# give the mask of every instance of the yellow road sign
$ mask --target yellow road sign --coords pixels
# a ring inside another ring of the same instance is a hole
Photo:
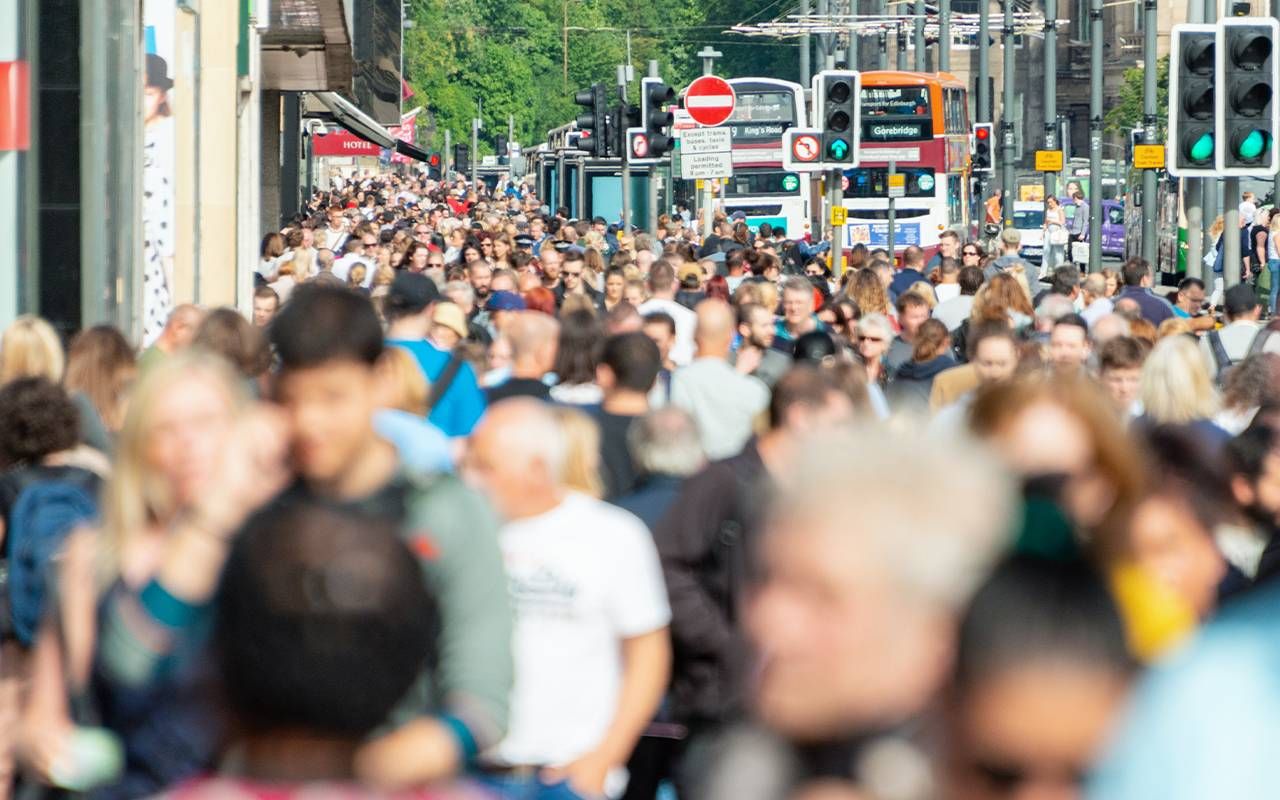
[[[1163,169],[1165,165],[1165,146],[1157,144],[1140,144],[1134,146],[1133,159],[1133,168],[1138,169]]]
[[[1035,154],[1035,167],[1036,171],[1047,172],[1058,172],[1062,171],[1064,163],[1064,155],[1062,150],[1037,150]]]
[[[834,226],[841,226],[845,224],[847,219],[847,209],[842,206],[833,206],[830,210],[830,224]]]
[[[894,173],[887,176],[888,180],[887,184],[888,188],[887,196],[890,198],[901,198],[905,197],[906,173]]]

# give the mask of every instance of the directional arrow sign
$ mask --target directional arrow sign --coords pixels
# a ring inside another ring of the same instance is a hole
[[[843,160],[847,155],[849,148],[848,143],[843,139],[835,139],[830,143],[829,148],[830,154],[834,159]]]

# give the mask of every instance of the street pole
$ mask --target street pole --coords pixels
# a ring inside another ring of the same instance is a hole
[[[977,102],[976,110],[977,122],[993,122],[990,74],[989,44],[990,38],[990,0],[979,0],[978,71]],[[977,190],[979,206],[984,201],[987,191],[987,179],[985,173],[980,173],[977,182]]]
[[[835,55],[834,51],[835,41],[834,34],[821,32],[818,36],[822,67],[825,71],[834,69]],[[831,0],[817,0],[817,14],[823,21],[824,26],[828,24],[831,11]]]
[[[1014,43],[1014,17],[1013,0],[1004,0],[1003,9],[1002,53],[1003,75],[1003,95],[1001,119],[1002,143],[1001,160],[1003,195],[1002,210],[1002,226],[1009,229],[1014,223],[1013,215],[1016,190],[1015,159],[1015,128],[1012,117],[1016,104],[1014,97],[1016,58]]]
[[[1044,73],[1043,86],[1045,115],[1044,132],[1045,150],[1059,150],[1057,123],[1056,94],[1056,30],[1057,0],[1045,0],[1044,43]],[[1043,175],[1044,198],[1056,196],[1056,173],[1047,170]],[[1043,250],[1047,273],[1057,266],[1051,255],[1055,251],[1046,240]]]
[[[625,130],[627,103],[627,65],[622,64],[617,66],[617,78],[618,94],[622,107],[622,112],[620,119],[623,129],[617,132],[617,140],[621,142],[620,154],[621,160],[621,204],[622,230],[623,234],[630,234],[630,155],[629,148],[630,144],[625,134]]]
[[[445,128],[444,133],[444,152],[442,158],[442,173],[441,171],[442,182],[448,183],[449,178],[449,174],[452,163],[451,129]]]
[[[859,13],[859,0],[849,0],[850,21],[848,31],[847,64],[847,68],[855,71],[860,70],[860,44],[857,25],[857,17]]]
[[[1089,208],[1090,212],[1089,227],[1089,272],[1096,272],[1101,270],[1101,249],[1102,173],[1101,156],[1103,132],[1103,0],[1090,0],[1091,53],[1090,58],[1090,168]]]
[[[888,69],[888,35],[887,30],[881,28],[877,35],[878,43],[878,51],[876,64],[876,68],[883,71]],[[875,13],[878,21],[882,24],[887,15],[887,0],[876,0]]]
[[[843,222],[837,223],[831,216],[831,210],[843,206],[843,169],[835,168],[830,171],[828,177],[828,216],[831,223],[831,245],[832,259],[831,263],[832,273],[836,280],[840,278],[844,269],[844,249]]]
[[[710,180],[703,179],[703,236],[704,240],[712,234],[713,228],[713,198]],[[696,54],[703,59],[703,76],[712,75],[714,70],[714,60],[724,54],[708,45]],[[807,7],[807,0],[802,0],[802,7]],[[807,40],[807,35],[801,38]]]
[[[657,237],[658,199],[657,181],[659,170],[659,164],[652,164],[650,168],[647,197],[647,209],[648,231],[652,236]],[[648,63],[648,77],[653,78],[659,78],[659,67],[657,59],[650,59]],[[668,164],[672,163],[668,160]]]
[[[1203,202],[1204,180],[1183,178],[1181,182],[1183,209],[1186,219],[1186,277],[1203,278],[1203,238],[1201,232],[1204,228]],[[1204,5],[1197,0],[1193,0],[1188,5],[1187,21],[1191,23],[1202,23],[1204,19]],[[1171,160],[1176,155],[1172,153],[1167,153],[1166,157]],[[1172,267],[1176,268],[1176,253]]]
[[[915,69],[918,73],[926,71],[925,23],[926,11],[925,0],[915,0],[914,7],[914,19],[913,23],[914,31],[913,43],[914,53]]]
[[[1273,205],[1280,205],[1280,171],[1273,177]],[[1278,19],[1280,19],[1280,0],[1272,0],[1272,14]]]
[[[478,153],[478,133],[482,126],[482,120],[477,116],[472,123],[472,137],[471,150],[469,156],[471,171],[471,187],[474,191],[477,185],[478,177],[479,151]]]
[[[1157,0],[1144,0],[1144,83],[1143,88],[1144,142],[1150,144],[1158,142],[1157,93],[1156,67],[1158,58],[1157,45]],[[1155,268],[1157,259],[1156,224],[1157,198],[1157,170],[1145,169],[1142,178],[1142,240],[1141,249],[1142,257]]]
[[[1217,242],[1213,238],[1210,231],[1219,213],[1219,190],[1221,186],[1220,182],[1214,179],[1205,179],[1201,181],[1203,188],[1203,221],[1201,233],[1202,239],[1202,253],[1213,252]],[[1204,0],[1203,10],[1205,23],[1216,23],[1218,18],[1217,0]],[[1212,273],[1206,273],[1211,280]]]
[[[950,58],[951,40],[950,29],[951,11],[950,2],[941,2],[939,13],[939,36],[937,66],[940,72],[950,72]]]
[[[810,85],[812,60],[811,53],[811,37],[808,33],[800,37],[799,48],[799,73],[801,86],[807,89]],[[802,18],[807,16],[810,12],[810,0],[800,0],[799,14]]]
[[[896,59],[896,70],[905,72],[908,68],[906,46],[906,27],[905,20],[902,19],[900,14],[896,32],[896,46],[897,50]]]
[[[1240,283],[1241,275],[1241,243],[1239,217],[1240,180],[1237,176],[1223,179],[1223,195],[1222,205],[1224,222],[1223,235],[1223,266],[1224,288],[1228,289]]]
[[[896,263],[896,234],[895,230],[896,216],[896,199],[892,195],[888,197],[887,220],[887,240],[889,247],[889,252],[892,260]],[[896,161],[890,160],[888,163],[888,175],[893,176],[897,174]]]

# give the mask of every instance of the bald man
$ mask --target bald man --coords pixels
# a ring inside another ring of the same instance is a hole
[[[687,411],[697,421],[703,448],[712,461],[736,455],[752,436],[757,419],[768,405],[770,394],[766,385],[757,378],[739,373],[728,361],[734,337],[735,317],[729,304],[717,299],[708,299],[697,305],[695,335],[696,355],[693,362],[674,373],[671,384],[671,404]]]
[[[626,782],[625,763],[662,700],[670,670],[669,605],[656,548],[646,526],[632,514],[566,487],[562,478],[569,456],[568,438],[550,404],[519,397],[492,406],[472,437],[465,471],[467,479],[487,494],[506,521],[499,536],[517,620],[513,637],[516,682],[511,697],[512,716],[507,736],[499,745],[480,756],[479,779],[490,788],[502,788],[504,796],[551,796],[538,786],[565,782],[581,797],[619,797]]]
[[[140,355],[138,363],[139,373],[144,373],[169,356],[187,348],[194,339],[197,330],[203,320],[205,312],[199,306],[192,304],[182,304],[175,307],[168,317],[166,325],[158,339]]]
[[[556,319],[540,312],[530,311],[507,312],[510,317],[504,321],[502,335],[506,339],[512,354],[512,376],[502,384],[486,389],[486,400],[489,405],[514,397],[526,397],[544,401],[550,399],[549,387],[543,380],[555,363],[559,331],[559,324]]]

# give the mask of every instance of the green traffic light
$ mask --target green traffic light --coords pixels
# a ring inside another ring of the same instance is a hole
[[[1203,163],[1212,159],[1214,152],[1214,139],[1211,133],[1205,132],[1192,142],[1189,151],[1189,156],[1192,161],[1198,163]]]
[[[1255,129],[1250,131],[1241,139],[1237,148],[1237,156],[1243,160],[1250,161],[1257,159],[1265,152],[1267,145],[1267,134],[1263,131]]]
[[[828,147],[828,151],[831,157],[837,160],[842,160],[847,156],[849,149],[848,143],[843,138],[838,138],[831,141]]]

